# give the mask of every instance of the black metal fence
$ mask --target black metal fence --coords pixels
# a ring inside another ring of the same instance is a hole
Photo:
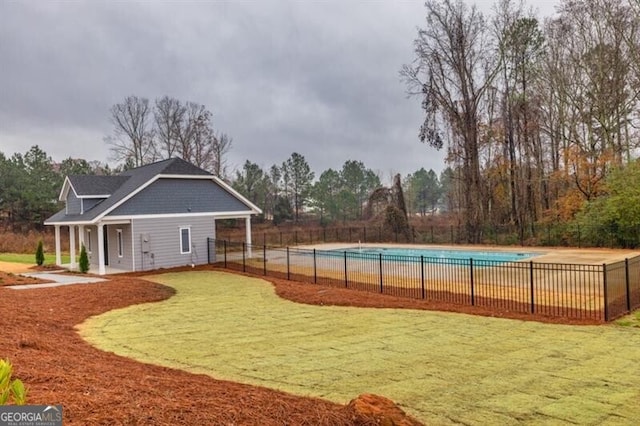
[[[377,254],[354,251],[342,251],[260,246],[241,243],[208,239],[208,263],[220,264],[226,268],[296,281],[314,283],[417,299],[558,317],[610,321],[640,306],[640,256],[617,263],[596,265],[544,263],[530,261],[506,262],[487,260],[434,258],[423,256],[404,256]]]
[[[268,232],[252,232],[252,241],[265,245],[281,247],[328,242],[382,242],[432,244],[461,244],[469,241],[464,227],[447,225],[423,225],[412,226],[408,237],[401,233],[397,233],[381,226],[351,226],[280,230],[271,228]],[[640,227],[632,227],[621,229],[599,224],[586,225],[557,223],[536,225],[521,229],[513,225],[498,225],[485,228],[481,234],[482,244],[536,246],[593,247],[618,247],[631,248],[640,246]],[[218,228],[218,240],[238,240],[244,238],[244,229],[228,228]]]

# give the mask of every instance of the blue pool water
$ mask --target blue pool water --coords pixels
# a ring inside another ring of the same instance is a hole
[[[342,254],[346,251],[350,257],[360,255],[364,257],[368,257],[372,255],[378,256],[382,254],[384,258],[398,257],[402,256],[407,257],[418,258],[423,257],[426,262],[433,262],[439,260],[463,260],[468,261],[471,259],[480,263],[490,262],[502,263],[526,260],[540,255],[540,253],[491,251],[444,249],[420,249],[406,248],[352,247],[345,249],[331,250],[324,253],[332,253],[329,255],[337,255]]]

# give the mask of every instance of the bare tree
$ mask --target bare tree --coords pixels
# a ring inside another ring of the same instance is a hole
[[[525,13],[523,1],[517,4],[512,0],[502,0],[498,3],[494,24],[500,59],[500,78],[496,81],[502,93],[501,107],[504,139],[503,144],[506,162],[509,172],[510,220],[517,225],[521,233],[527,221],[535,222],[539,212],[537,198],[545,198],[546,186],[544,178],[543,150],[540,142],[538,120],[531,120],[537,116],[536,97],[531,88],[537,77],[538,65],[543,46],[543,37],[537,21],[530,12]]]
[[[212,171],[214,167],[214,152],[215,136],[211,121],[212,114],[204,108],[192,124],[193,128],[192,139],[190,142],[190,158],[184,158],[197,166],[207,170]]]
[[[223,133],[216,134],[212,122],[213,114],[203,105],[192,102],[182,103],[177,99],[166,96],[156,100],[154,112],[156,135],[156,150],[161,158],[180,157],[221,177],[227,174],[225,156],[231,148],[232,139],[227,135]]]
[[[167,159],[173,157],[177,151],[178,137],[178,133],[185,114],[185,109],[179,100],[165,96],[156,100],[155,105],[154,113],[156,133],[156,150],[161,158]]]
[[[484,216],[484,200],[480,169],[479,146],[480,104],[497,72],[497,63],[483,15],[474,7],[469,8],[460,0],[428,0],[425,5],[427,12],[427,24],[424,29],[420,29],[415,44],[416,57],[413,64],[404,66],[401,73],[406,80],[412,94],[422,96],[425,119],[420,131],[420,139],[438,149],[442,148],[444,140],[441,129],[443,122],[451,129],[452,137],[448,155],[461,163],[465,190],[463,209],[467,238],[470,242],[480,241]]]
[[[131,164],[136,167],[152,162],[155,158],[153,138],[153,130],[150,116],[151,112],[148,99],[135,96],[128,96],[123,103],[115,104],[111,109],[111,120],[114,126],[113,135],[106,138],[107,143],[111,146],[112,155],[114,160]]]
[[[212,173],[217,176],[222,178],[226,178],[228,174],[226,156],[231,149],[232,145],[233,139],[225,133],[221,132],[213,137],[212,144],[213,144],[212,149]]]

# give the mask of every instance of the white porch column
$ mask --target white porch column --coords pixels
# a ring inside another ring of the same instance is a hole
[[[78,247],[80,251],[82,247],[85,246],[85,232],[84,225],[79,225],[78,228],[79,245]]]
[[[56,265],[59,266],[62,264],[61,259],[60,238],[60,226],[58,225],[54,225],[55,233],[55,245],[56,261]]]
[[[71,269],[75,269],[77,265],[76,260],[76,246],[75,229],[75,225],[70,225],[69,228],[69,233],[70,255],[70,267]]]
[[[245,218],[245,222],[246,234],[245,240],[247,247],[247,254],[248,258],[252,258],[252,251],[251,244],[252,246],[251,225],[251,218],[252,217],[248,216]]]
[[[102,223],[97,223],[97,236],[98,242],[97,240],[98,248],[98,275],[106,275],[105,263],[104,242],[104,232]]]

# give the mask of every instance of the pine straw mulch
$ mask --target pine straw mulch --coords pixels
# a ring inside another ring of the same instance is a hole
[[[6,272],[0,271],[0,287],[5,286],[23,285],[47,283],[51,281],[49,281],[31,277],[24,276],[10,272]]]
[[[138,362],[96,349],[83,341],[73,328],[90,316],[138,303],[161,301],[173,295],[173,289],[129,276],[116,276],[106,283],[25,290],[0,289],[0,310],[2,314],[0,340],[0,357],[9,359],[14,364],[14,377],[20,378],[28,387],[28,404],[63,404],[64,424],[89,425],[148,424],[293,425],[382,425],[391,410],[398,420],[394,424],[415,425],[419,423],[399,413],[397,407],[385,408],[386,413],[381,413],[374,400],[373,414],[364,413],[354,404],[345,406],[316,398],[300,397],[265,388],[218,380],[210,377]],[[276,285],[287,294],[295,293],[293,284],[284,282],[292,287]],[[300,284],[299,289],[309,289]]]

